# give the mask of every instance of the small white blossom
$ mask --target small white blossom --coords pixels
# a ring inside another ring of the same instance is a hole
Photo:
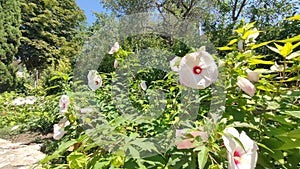
[[[247,79],[239,76],[237,79],[237,85],[246,93],[251,96],[254,96],[256,89],[254,85]]]
[[[98,89],[98,88],[102,86],[102,79],[100,75],[97,74],[99,73],[95,70],[90,70],[87,77],[88,79],[88,86],[94,91]]]
[[[64,135],[64,134],[68,133],[63,129],[67,126],[71,124],[70,123],[65,116],[64,118],[60,120],[58,124],[54,124],[53,127],[53,137],[56,141],[57,140],[61,139]]]
[[[15,99],[14,99],[11,104],[15,106],[18,106],[26,104],[26,102],[25,98],[19,97]]]
[[[37,99],[35,96],[27,96],[25,100],[26,104],[30,104],[30,105],[35,103]]]
[[[62,95],[59,101],[60,112],[63,113],[63,116],[66,111],[67,113],[69,102],[70,104],[70,100],[68,96],[66,95]]]
[[[147,88],[146,82],[144,81],[143,80],[140,84],[140,87],[143,88],[141,89],[145,91]]]

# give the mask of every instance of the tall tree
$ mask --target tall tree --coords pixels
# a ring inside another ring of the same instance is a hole
[[[12,89],[14,85],[15,70],[12,64],[14,59],[15,54],[17,53],[18,47],[20,43],[20,38],[21,34],[19,29],[20,25],[20,18],[21,18],[19,2],[18,0],[0,0],[0,56],[0,92]]]
[[[21,33],[22,31],[21,44],[19,48],[18,56],[21,57],[22,61],[30,72],[35,69],[42,70],[52,64],[57,64],[59,59],[67,60],[76,55],[81,45],[80,37],[77,36],[85,20],[85,16],[82,10],[77,5],[74,0],[21,0],[22,18]]]

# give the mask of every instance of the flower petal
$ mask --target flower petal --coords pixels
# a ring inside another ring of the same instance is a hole
[[[88,79],[88,86],[94,91],[98,89],[98,88],[102,86],[102,79],[100,75],[97,74],[99,73],[95,70],[90,70],[87,77]]]
[[[251,96],[254,96],[256,89],[254,85],[247,79],[239,76],[237,79],[237,85],[246,93]]]
[[[180,82],[182,85],[196,89],[203,89],[207,87],[217,80],[218,75],[218,71],[217,66],[214,61],[214,60],[210,54],[203,50],[199,50],[199,51],[185,55],[181,60],[179,67],[179,76]]]

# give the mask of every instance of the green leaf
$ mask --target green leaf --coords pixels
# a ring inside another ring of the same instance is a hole
[[[199,169],[203,169],[205,166],[205,165],[207,162],[209,150],[207,147],[203,146],[201,146],[199,150],[201,151],[199,152],[198,153],[198,163]]]
[[[261,130],[258,128],[258,127],[248,123],[236,122],[233,123],[227,126],[230,127],[235,127],[233,128],[238,127],[251,128],[256,130],[259,131]]]
[[[288,140],[290,141],[285,140],[285,143],[280,147],[276,149],[280,150],[287,150],[291,149],[300,148],[300,141],[298,139],[294,140],[296,139],[292,140]]]
[[[135,158],[139,158],[140,156],[140,154],[134,147],[130,146],[128,148],[131,156]]]
[[[87,161],[87,159],[86,155],[80,152],[75,152],[77,151],[73,152],[67,156],[67,160],[69,164],[70,169],[86,168],[85,167],[85,165]]]
[[[56,151],[51,155],[50,156],[46,156],[43,160],[40,161],[41,164],[43,164],[53,159],[55,159],[61,157],[60,153],[64,152],[71,146],[76,143],[78,142],[75,140],[70,140],[70,141],[62,143]]]
[[[300,14],[296,15],[292,17],[288,18],[285,19],[288,20],[300,20]]]
[[[300,111],[290,111],[287,110],[283,112],[297,118],[300,118]]]
[[[63,156],[57,153],[54,153],[54,154],[47,156],[38,163],[43,164],[44,164],[54,159],[56,159],[60,157],[61,157]]]
[[[266,86],[261,86],[263,85],[255,87],[260,90],[272,92],[274,92],[276,91]]]
[[[278,42],[280,42],[284,43],[288,42],[292,43],[293,42],[300,41],[300,35],[297,35],[297,36],[283,40],[279,40]]]
[[[249,30],[251,28],[255,26],[253,25],[257,22],[252,22],[250,23],[245,25],[244,28],[245,30]]]
[[[277,47],[279,49],[280,53],[280,55],[284,56],[282,57],[287,57],[288,55],[292,53],[293,49],[293,45],[289,42],[287,42],[281,49]]]
[[[250,30],[249,30],[245,33],[244,34],[242,37],[242,39],[246,40],[248,37],[248,36],[259,32],[260,31],[254,30],[256,31]]]
[[[283,46],[279,45],[276,43],[274,43],[277,49],[280,51],[283,49]]]
[[[263,64],[268,65],[274,65],[274,61],[266,61],[258,59],[249,59],[248,63],[249,61],[249,65]]]
[[[268,42],[259,43],[261,44],[256,44],[251,47],[252,50],[258,48],[262,46],[264,46],[274,41],[266,41]]]
[[[237,39],[232,39],[227,45],[229,46],[237,42],[239,40]]]
[[[293,49],[298,48],[296,47],[300,46],[300,42],[296,43],[294,46],[293,44]]]
[[[257,145],[273,153],[275,152],[273,150],[269,148],[265,145],[261,143],[257,143]]]
[[[300,139],[300,129],[299,128],[294,130],[293,130],[289,132],[281,134],[280,136],[284,136],[289,138],[293,138]]]
[[[234,48],[226,46],[222,47],[218,47],[218,50],[224,51],[229,50],[234,50]]]

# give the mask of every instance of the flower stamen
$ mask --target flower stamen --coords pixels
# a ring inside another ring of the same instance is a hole
[[[196,74],[201,74],[201,73],[203,69],[199,66],[194,66],[193,69],[193,73]]]

